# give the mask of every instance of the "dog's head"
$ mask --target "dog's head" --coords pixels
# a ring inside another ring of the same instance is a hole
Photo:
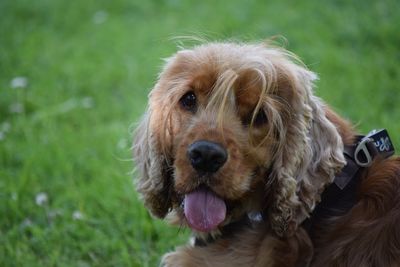
[[[312,85],[316,75],[304,68],[290,52],[260,44],[211,43],[199,46],[191,50],[183,50],[168,59],[156,85],[149,95],[149,107],[137,129],[135,143],[135,154],[139,175],[136,186],[152,215],[163,218],[169,213],[174,214],[180,223],[189,225],[194,231],[211,232],[252,212],[261,212],[264,218],[280,236],[289,232],[305,219],[319,199],[320,193],[344,165],[342,141],[336,128],[326,117],[323,102],[312,94]]]

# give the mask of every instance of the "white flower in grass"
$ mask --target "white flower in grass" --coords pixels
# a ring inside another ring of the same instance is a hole
[[[73,220],[83,220],[84,218],[83,212],[82,214],[80,211],[74,211],[72,215]]]
[[[9,132],[11,127],[10,123],[8,122],[3,122],[0,126],[0,141],[4,140],[6,137],[7,132]]]
[[[117,143],[117,148],[123,150],[124,150],[128,147],[128,143],[127,139],[124,138],[120,139]]]
[[[11,127],[11,124],[10,123],[6,121],[7,122],[3,122],[0,127],[0,129],[2,132],[6,132],[10,131]]]
[[[44,206],[48,201],[48,197],[46,193],[45,192],[41,192],[36,195],[35,201],[38,206]]]
[[[11,80],[10,84],[11,88],[15,89],[19,88],[23,88],[27,87],[28,83],[28,79],[26,77],[18,76],[20,77],[15,77]]]
[[[31,227],[33,224],[33,223],[30,218],[26,218],[20,225],[21,228],[24,229]]]
[[[18,199],[18,194],[15,192],[14,191],[11,195],[11,199],[14,201],[17,201]]]
[[[82,107],[86,109],[88,109],[93,108],[94,104],[94,101],[92,97],[84,97],[83,99],[82,97],[81,103]]]
[[[17,103],[19,102],[15,103],[14,103],[9,106],[9,109],[10,113],[17,113],[17,114],[25,112],[24,111],[24,105],[21,103]]]
[[[90,267],[91,265],[91,264],[87,262],[82,260],[78,260],[76,264],[78,264],[75,266],[80,267]]]
[[[100,10],[98,11],[93,15],[92,20],[94,24],[101,24],[105,22],[108,18],[108,14],[107,12],[103,10]]]

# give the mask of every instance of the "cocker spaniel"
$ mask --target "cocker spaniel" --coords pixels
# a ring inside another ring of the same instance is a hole
[[[400,159],[391,155],[389,138],[381,135],[383,151],[376,150],[380,141],[373,138],[373,133],[366,137],[359,137],[350,123],[340,117],[313,93],[313,81],[318,77],[309,70],[289,51],[266,44],[210,43],[197,46],[189,50],[181,50],[167,60],[156,84],[149,96],[149,105],[136,132],[134,150],[139,177],[136,186],[146,206],[154,216],[167,219],[173,224],[191,228],[194,235],[192,242],[164,255],[161,266],[193,267],[208,266],[222,267],[267,266],[380,266],[389,267],[400,266]]]

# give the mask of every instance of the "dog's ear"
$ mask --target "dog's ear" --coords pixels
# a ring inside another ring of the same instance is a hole
[[[289,60],[283,60],[278,71],[286,72],[280,76],[286,77],[285,85],[291,87],[283,90],[291,90],[290,99],[285,99],[289,105],[290,120],[286,124],[284,140],[280,140],[281,145],[276,154],[272,175],[275,185],[274,200],[269,214],[272,227],[278,235],[284,235],[292,233],[303,220],[308,217],[320,199],[320,195],[326,186],[333,181],[335,175],[345,164],[343,153],[343,142],[334,124],[326,116],[324,104],[313,92],[313,81],[318,77],[303,66],[293,63]]]
[[[168,169],[168,162],[165,155],[162,151],[159,136],[160,136],[159,129],[163,127],[160,122],[157,122],[156,114],[150,108],[143,116],[135,132],[134,147],[134,155],[138,177],[135,181],[136,189],[140,193],[145,205],[153,215],[160,218],[164,218],[168,212],[171,206],[170,191],[170,184],[171,175]]]
[[[178,81],[177,76],[184,71],[186,67],[183,55],[187,55],[189,51],[180,51],[175,55],[165,60],[166,61],[156,84],[149,95],[149,103],[147,112],[144,114],[135,132],[134,147],[134,155],[138,177],[136,180],[136,188],[140,195],[145,205],[153,215],[163,219],[176,203],[173,192],[172,144],[173,132],[178,132],[179,118],[173,116],[174,105],[179,101],[179,94],[170,94],[168,88],[177,87]],[[178,58],[183,58],[180,63]]]

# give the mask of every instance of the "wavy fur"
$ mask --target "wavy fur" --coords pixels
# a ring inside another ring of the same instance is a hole
[[[136,186],[146,206],[153,215],[162,218],[168,216],[171,223],[188,226],[182,207],[184,196],[200,186],[205,186],[223,200],[228,207],[227,216],[215,231],[207,233],[193,232],[197,238],[205,240],[216,239],[216,244],[207,249],[187,246],[165,256],[163,261],[166,266],[231,266],[226,255],[233,253],[226,250],[224,232],[251,214],[263,214],[255,223],[243,225],[238,233],[227,239],[233,245],[243,233],[249,233],[248,244],[238,245],[248,266],[292,266],[310,263],[312,253],[311,242],[300,226],[313,210],[326,186],[330,184],[345,164],[343,153],[344,142],[350,142],[354,135],[351,126],[330,110],[313,92],[313,83],[318,77],[306,68],[294,55],[282,49],[265,44],[209,43],[179,52],[167,60],[156,84],[149,97],[149,106],[137,129],[134,150],[138,173]],[[187,156],[187,148],[199,139],[218,143],[225,148],[229,155],[227,161],[216,173],[200,176],[193,168]],[[196,109],[189,111],[181,107],[180,100],[188,91],[196,95]],[[280,260],[285,255],[294,259],[285,263]],[[267,257],[256,253],[268,250]],[[258,119],[259,113],[265,113],[265,119]]]

